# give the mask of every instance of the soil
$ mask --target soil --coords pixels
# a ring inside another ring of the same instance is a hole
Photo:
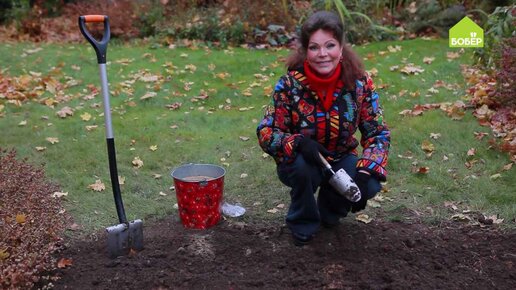
[[[431,226],[415,221],[391,222],[381,219],[366,224],[355,221],[350,216],[334,229],[322,228],[311,243],[303,247],[294,247],[289,230],[282,224],[268,221],[252,223],[228,219],[207,230],[185,229],[176,216],[170,216],[163,220],[144,222],[145,250],[114,259],[107,258],[105,234],[100,232],[97,239],[70,241],[67,247],[59,256],[73,259],[73,265],[53,273],[57,279],[53,283],[56,289],[297,289],[516,289],[516,231],[512,230],[504,232],[492,225],[483,227],[452,223]]]

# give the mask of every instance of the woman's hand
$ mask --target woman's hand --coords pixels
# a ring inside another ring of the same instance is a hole
[[[366,208],[368,197],[367,199],[368,193],[368,186],[369,180],[371,177],[370,173],[366,171],[362,170],[361,170],[359,171],[358,171],[356,176],[354,180],[358,187],[359,187],[361,194],[361,198],[359,201],[352,204],[351,212],[353,213],[358,212]]]
[[[308,137],[305,137],[300,140],[297,147],[297,150],[303,157],[307,163],[315,165],[322,165],[319,155],[320,152],[324,156],[328,156],[330,153],[323,145],[312,139]]]

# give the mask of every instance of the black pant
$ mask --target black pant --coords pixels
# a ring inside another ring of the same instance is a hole
[[[308,235],[314,234],[319,228],[321,221],[331,224],[336,224],[340,218],[346,216],[351,207],[351,202],[336,192],[323,176],[323,170],[321,166],[306,163],[303,157],[299,154],[292,164],[282,164],[277,167],[277,171],[280,181],[291,188],[290,194],[291,198],[291,203],[286,218],[286,223],[292,232]],[[335,172],[342,167],[353,179],[356,174],[356,164],[358,159],[355,155],[350,154],[331,164]],[[368,186],[368,192],[361,194],[369,199],[375,196],[381,190],[381,185],[378,180],[374,178],[370,178]],[[319,187],[319,193],[316,201],[314,195]]]

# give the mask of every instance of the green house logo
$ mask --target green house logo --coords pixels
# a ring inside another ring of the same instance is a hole
[[[466,16],[454,26],[449,30],[449,47],[465,47],[463,48],[472,47],[484,47],[484,32],[482,28],[476,24],[476,23]]]

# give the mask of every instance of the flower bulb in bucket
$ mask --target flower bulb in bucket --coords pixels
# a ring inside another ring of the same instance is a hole
[[[178,205],[179,215],[182,223],[184,227],[189,228],[206,229],[218,223],[221,217],[220,208],[223,194],[223,190],[225,170],[221,166],[206,164],[185,164],[173,170],[171,174],[174,180]]]

